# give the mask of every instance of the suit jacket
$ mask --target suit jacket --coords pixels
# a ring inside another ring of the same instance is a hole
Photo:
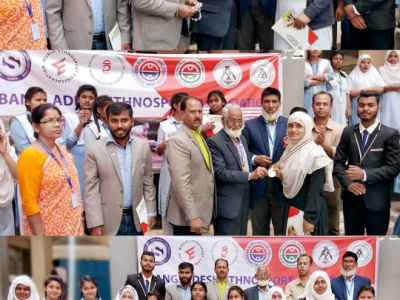
[[[331,287],[332,291],[337,299],[338,300],[347,300],[347,289],[346,285],[344,281],[344,277],[341,275],[331,280]],[[354,280],[354,285],[353,300],[357,300],[357,294],[361,287],[365,285],[370,285],[371,283],[370,279],[362,276],[355,275]]]
[[[155,0],[151,1],[147,0],[133,0],[134,9],[133,10],[133,49],[138,50],[169,50],[180,49],[185,50],[189,48],[189,41],[187,38],[187,45],[182,42],[180,43],[183,18],[176,16],[176,14],[180,0]]]
[[[104,225],[106,234],[109,235],[115,235],[118,231],[122,217],[123,203],[123,194],[124,188],[115,147],[112,142],[108,142],[106,137],[87,146],[84,164],[84,194],[86,219],[88,228]],[[133,216],[136,230],[140,232],[142,231],[136,210],[137,207],[144,196],[148,212],[156,212],[156,202],[155,198],[156,190],[153,182],[152,161],[151,151],[147,142],[138,138],[132,138],[131,144],[132,154],[132,178]]]
[[[381,124],[379,124],[372,134],[368,138],[364,155],[361,155],[362,138],[359,129],[359,124],[345,128],[338,146],[334,160],[334,175],[336,175],[344,189],[343,195],[343,199],[351,199],[355,200],[358,197],[363,197],[366,206],[369,210],[376,211],[382,211],[390,208],[390,191],[393,180],[400,171],[400,156],[399,131]],[[345,172],[348,165],[359,165],[365,172],[367,177],[367,181],[362,183],[366,186],[366,193],[362,196],[357,196],[347,191],[348,186],[354,182],[347,178]]]
[[[182,300],[182,287],[176,284],[172,284],[174,285],[169,285],[167,288],[164,300]],[[190,287],[189,288],[190,290]]]
[[[213,174],[212,157],[207,147],[210,159],[210,170],[207,166],[199,144],[193,134],[192,130],[184,124],[177,132],[169,142],[166,151],[166,158],[169,165],[169,171],[171,179],[170,189],[167,198],[166,220],[172,224],[179,226],[189,226],[189,221],[194,219],[200,217],[204,226],[209,226],[213,214],[215,217],[215,183]],[[205,146],[207,144],[203,139]]]
[[[225,130],[220,130],[217,134],[206,140],[213,158],[214,175],[217,187],[217,216],[221,216],[225,218],[232,219],[238,216],[241,208],[243,195],[247,194],[246,191],[248,188],[252,188],[252,181],[248,180],[251,169],[251,158],[248,149],[246,140],[242,135],[240,138],[244,147],[250,169],[246,172],[242,172],[242,164],[237,150],[234,143]],[[254,208],[254,198],[251,196],[250,207]]]
[[[245,299],[248,300],[265,300],[263,299],[259,299],[258,291],[259,289],[258,285],[257,285],[250,288],[245,289],[244,291]],[[269,282],[267,287],[268,291],[273,285],[271,282]]]
[[[145,300],[146,296],[145,289],[144,290],[145,284],[144,279],[142,273],[137,273],[139,274],[132,274],[128,275],[126,281],[124,285],[130,285],[136,290],[138,294],[139,300]],[[166,293],[165,282],[163,279],[153,275],[151,279],[150,288],[149,286],[149,291],[158,291],[164,299]]]
[[[243,135],[246,139],[249,147],[250,156],[259,155],[265,155],[271,157],[269,146],[268,135],[266,128],[264,116],[259,116],[259,117],[246,121],[244,130],[243,131]],[[287,118],[282,116],[277,119],[276,128],[276,132],[272,159],[272,163],[276,163],[280,158],[285,148],[283,144],[284,139],[287,135]],[[283,194],[282,181],[276,178],[271,179],[266,177],[267,178],[255,180],[254,185],[255,199],[261,199],[265,191],[267,180],[273,180],[273,191],[275,199],[280,202],[284,202],[285,198]]]
[[[276,0],[261,0],[261,3],[263,7],[264,14],[268,17],[275,18],[276,6]],[[249,0],[242,0],[241,3],[241,10],[242,14],[244,14],[248,8]]]
[[[353,4],[357,10],[364,18],[368,27],[374,30],[383,30],[387,29],[394,28],[396,23],[395,18],[395,9],[396,5],[394,0],[357,0],[359,1],[351,0],[344,0],[344,5]]]
[[[213,280],[213,281],[206,283],[207,289],[207,300],[227,300],[227,297],[228,291],[231,286],[235,286],[236,285],[232,282],[228,280],[226,286],[224,293],[223,298],[221,299],[219,290],[218,285],[216,280]]]
[[[91,5],[91,0],[46,0],[46,14],[48,34],[52,50],[58,50],[65,49],[84,50],[88,50],[92,49],[93,30],[93,17]],[[117,22],[121,32],[122,43],[131,43],[131,33],[130,16],[128,0],[103,0],[103,4],[105,31],[108,49],[112,49],[109,39],[109,34]]]

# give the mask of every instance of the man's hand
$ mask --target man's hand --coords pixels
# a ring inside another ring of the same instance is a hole
[[[202,234],[203,230],[202,223],[201,219],[199,217],[189,221],[190,229],[190,231],[198,234]]]
[[[104,226],[102,225],[100,226],[94,227],[89,229],[91,235],[94,236],[101,236],[105,235],[105,233]]]
[[[195,9],[194,11],[193,6],[187,5],[179,5],[178,8],[178,16],[180,16],[182,18],[188,18],[193,16],[195,12]]]
[[[266,177],[268,173],[267,169],[263,167],[257,167],[255,170],[250,173],[250,180],[258,179]]]
[[[308,16],[303,13],[296,18],[296,19],[294,23],[294,27],[298,29],[302,29],[305,28],[306,25],[311,22],[311,20]]]
[[[315,138],[314,142],[318,145],[322,145],[324,143],[325,135],[325,130],[324,126],[320,126],[320,131]]]
[[[156,217],[152,216],[148,216],[148,229],[150,229],[154,227],[156,223]]]
[[[366,190],[364,185],[358,182],[353,182],[355,183],[351,183],[347,188],[347,190],[355,195],[359,196],[365,194]]]
[[[366,23],[364,19],[361,15],[357,15],[351,19],[350,20],[353,26],[358,29],[363,30],[361,29],[366,29],[367,27]]]
[[[304,219],[303,220],[303,230],[306,235],[310,236],[313,231],[315,226]]]
[[[343,5],[339,5],[336,10],[335,15],[335,21],[337,21],[338,22],[343,20],[346,14],[346,12]]]
[[[362,169],[358,166],[353,165],[349,165],[349,167],[346,171],[346,177],[350,180],[354,181],[363,180],[364,178],[364,174],[363,169]]]
[[[268,165],[272,162],[271,158],[265,155],[257,155],[254,160],[254,164],[264,167],[268,167]]]
[[[122,43],[121,46],[121,50],[126,50],[124,51],[132,50],[131,45],[132,44],[126,43]]]

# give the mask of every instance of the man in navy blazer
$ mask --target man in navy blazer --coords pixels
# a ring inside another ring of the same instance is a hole
[[[358,264],[358,257],[356,253],[347,250],[343,256],[342,260],[342,264],[341,275],[331,280],[331,288],[337,300],[356,300],[358,292],[362,286],[372,284],[369,278],[356,275],[356,271]]]
[[[345,128],[338,146],[334,161],[334,174],[339,180],[344,190],[342,196],[345,231],[345,235],[365,235],[365,229],[368,235],[385,235],[388,229],[390,217],[390,195],[394,179],[400,171],[400,156],[399,131],[380,124],[376,117],[379,111],[379,93],[375,91],[363,91],[358,100],[357,113],[361,120],[359,124]]]
[[[266,295],[270,289],[274,286],[273,282],[269,280],[270,278],[270,271],[268,266],[262,264],[262,265],[257,266],[256,271],[255,277],[257,284],[255,286],[248,288],[244,290],[244,295],[246,300],[264,300]]]
[[[217,189],[217,216],[214,220],[214,235],[247,235],[247,227],[249,212],[249,208],[254,208],[254,200],[251,180],[263,178],[267,175],[267,170],[263,167],[258,167],[253,171],[250,157],[246,140],[240,135],[244,126],[242,111],[239,105],[231,103],[226,105],[222,110],[222,119],[223,129],[206,141],[211,152]]]
[[[261,94],[262,104],[262,115],[245,123],[243,134],[246,139],[248,145],[252,163],[254,165],[268,168],[274,163],[278,162],[284,150],[284,140],[287,134],[287,117],[280,116],[281,94],[279,90],[268,86]],[[283,193],[281,180],[274,178],[268,177],[254,181],[255,201],[254,209],[250,210],[253,233],[253,235],[270,235],[270,221],[272,220],[275,235],[284,235],[285,231],[283,227],[285,204],[285,198]]]

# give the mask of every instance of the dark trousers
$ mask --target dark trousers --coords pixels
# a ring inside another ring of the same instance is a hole
[[[172,223],[173,229],[173,235],[179,236],[192,235],[198,236],[200,234],[195,233],[190,231],[190,226],[181,226],[173,225]]]
[[[349,27],[349,37],[350,35],[349,44],[349,50],[368,49],[382,49],[380,50],[394,49],[394,28],[383,30],[373,30],[369,28],[361,30],[355,28],[350,22]]]
[[[363,196],[358,196],[348,195],[349,192],[344,192],[343,199],[343,208],[345,231],[345,235],[365,235],[365,233],[368,235],[386,235],[389,226],[390,214],[390,210],[378,211],[372,211],[368,209],[365,205],[364,201]]]
[[[137,231],[134,223],[133,214],[131,213],[123,213],[119,229],[116,235],[121,236],[134,236],[143,235],[143,232],[139,232]]]

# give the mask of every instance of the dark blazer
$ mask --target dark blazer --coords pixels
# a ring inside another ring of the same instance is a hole
[[[339,300],[347,300],[347,290],[346,285],[344,281],[344,277],[341,275],[331,280],[331,287],[332,291],[335,295],[335,297]],[[357,300],[357,294],[361,287],[365,285],[370,285],[371,283],[370,279],[366,277],[355,275],[354,281],[354,285],[353,300]]]
[[[395,0],[360,0],[356,1],[352,0],[344,0],[344,6],[355,3],[354,5],[357,10],[364,18],[368,27],[374,30],[383,30],[393,28],[395,27]]]
[[[333,174],[338,178],[345,191],[343,193],[342,199],[355,199],[357,196],[347,191],[347,187],[354,182],[347,178],[345,172],[348,165],[358,165],[366,172],[367,182],[362,183],[366,186],[366,193],[362,196],[367,208],[372,211],[383,211],[390,208],[390,191],[394,178],[400,173],[400,154],[399,131],[381,124],[379,124],[372,134],[368,138],[364,155],[361,155],[362,138],[359,129],[359,124],[344,128],[341,139],[337,148],[334,160],[334,170]]]
[[[239,155],[234,143],[223,128],[218,133],[207,140],[207,143],[212,156],[214,171],[214,176],[216,180],[217,192],[217,216],[221,216],[225,218],[232,219],[238,216],[241,208],[243,195],[247,194],[246,190],[252,186],[252,182],[248,180],[249,174],[251,171],[251,159],[246,140],[243,136],[240,137],[246,153],[250,170],[243,172]],[[254,198],[251,196],[250,204],[250,208],[254,208]]]
[[[258,294],[258,285],[251,287],[244,290],[245,299],[248,300],[265,300],[263,299],[259,299]],[[269,290],[273,285],[274,284],[268,283],[267,290]]]
[[[137,273],[139,274],[132,274],[128,275],[126,280],[125,285],[130,285],[136,290],[138,294],[139,300],[145,300],[146,296],[145,289],[144,290],[145,285],[142,273]],[[165,282],[164,280],[158,277],[153,275],[152,277],[150,286],[149,291],[158,291],[162,296],[164,299],[166,293]]]
[[[262,6],[263,6],[264,14],[268,17],[275,17],[276,5],[276,0],[261,0]],[[244,14],[248,8],[248,6],[249,0],[242,0],[241,3],[241,10],[242,14]]]
[[[265,155],[271,157],[269,147],[268,134],[266,128],[264,117],[260,116],[259,117],[246,121],[244,130],[243,131],[243,135],[246,139],[249,147],[250,159],[254,155]],[[276,134],[274,144],[272,163],[276,163],[279,160],[284,150],[283,141],[287,134],[287,123],[288,119],[286,117],[280,116],[277,121]],[[276,178],[270,179],[265,178],[254,181],[254,186],[255,200],[261,199],[264,193],[267,181],[268,180],[273,180],[273,191],[275,198],[278,202],[283,202],[286,200],[283,194],[282,184],[280,180]]]

